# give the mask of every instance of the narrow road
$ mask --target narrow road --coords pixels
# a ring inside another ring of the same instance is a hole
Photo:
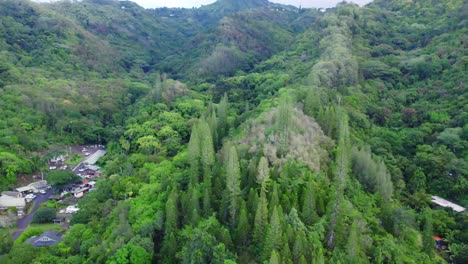
[[[37,197],[33,200],[35,204],[33,210],[29,214],[18,220],[17,224],[17,228],[13,235],[13,239],[16,240],[27,228],[31,222],[36,212],[41,204],[47,201],[49,197],[54,193],[51,189],[48,189],[46,193],[46,194],[37,193]]]

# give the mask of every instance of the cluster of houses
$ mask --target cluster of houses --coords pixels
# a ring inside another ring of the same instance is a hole
[[[100,158],[106,154],[104,146],[98,145],[87,147],[83,147],[77,150],[82,152],[83,156],[87,159],[74,168],[73,168],[65,164],[67,158],[62,155],[56,156],[48,160],[48,168],[51,170],[70,170],[82,178],[82,182],[70,185],[62,195],[52,195],[49,199],[61,200],[67,193],[71,193],[71,196],[75,198],[82,198],[86,193],[95,189],[96,182],[90,179],[98,178],[101,174],[100,167],[95,165]],[[46,180],[36,181],[25,186],[19,187],[12,191],[5,191],[0,194],[0,212],[12,208],[16,208],[18,217],[24,215],[24,211],[28,203],[33,201],[36,197],[37,193],[45,194],[48,188],[50,188]],[[73,209],[67,211],[74,211]]]
[[[63,169],[71,170],[77,175],[81,177],[82,181],[80,184],[72,184],[65,189],[61,196],[70,193],[76,198],[80,198],[84,196],[88,191],[94,190],[96,182],[94,181],[90,181],[90,179],[98,178],[101,174],[100,167],[95,165],[98,160],[103,156],[106,155],[106,151],[104,150],[104,146],[97,145],[88,148],[84,147],[81,148],[81,151],[86,158],[84,161],[79,164],[74,168],[68,167],[64,164],[64,160],[63,156],[56,157],[52,158],[49,162],[49,167],[52,168],[53,167]],[[53,196],[52,199],[58,200],[58,196]]]
[[[24,210],[28,202],[30,202],[35,198],[37,193],[44,193],[49,186],[45,180],[40,181],[31,183],[26,186],[20,187],[15,189],[15,191],[5,191],[1,193],[0,200],[0,211],[4,211],[10,208],[16,208],[18,216],[24,215]]]
[[[69,193],[75,198],[80,198],[84,196],[87,193],[91,191],[95,190],[96,181],[92,181],[88,178],[84,178],[82,182],[78,184],[72,184],[65,189],[60,195],[53,195],[48,199],[55,200],[60,200]]]

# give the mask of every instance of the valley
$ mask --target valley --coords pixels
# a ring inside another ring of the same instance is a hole
[[[145,9],[130,1],[92,0],[37,3],[26,0],[0,0],[0,191],[9,196],[15,188],[37,181],[29,175],[42,175],[53,188],[39,197],[53,200],[43,201],[14,227],[0,229],[0,263],[142,263],[468,263],[467,237],[468,173],[467,25],[468,5],[464,0],[376,0],[362,7],[345,1],[330,9],[297,8],[260,0],[220,0],[197,9],[171,8]],[[19,208],[1,208],[1,216],[17,216]],[[59,204],[62,195],[71,202]]]

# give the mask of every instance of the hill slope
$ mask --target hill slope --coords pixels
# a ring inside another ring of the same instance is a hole
[[[450,259],[457,263],[467,263],[466,214],[432,206],[429,195],[438,195],[463,205],[467,203],[467,120],[466,2],[455,0],[438,3],[428,0],[400,1],[377,1],[365,7],[342,3],[324,13],[282,6],[263,1],[238,1],[222,0],[198,9],[163,9],[146,10],[130,2],[93,0],[39,5],[26,1],[6,1],[0,2],[0,93],[2,108],[0,127],[0,189],[5,190],[14,186],[16,175],[42,171],[44,165],[34,152],[54,144],[107,143],[108,154],[102,162],[103,176],[98,180],[97,189],[78,201],[80,211],[74,215],[62,242],[52,248],[40,249],[19,243],[12,245],[4,231],[0,251],[4,263],[175,263],[442,263]],[[433,234],[448,240],[448,252],[434,249]]]

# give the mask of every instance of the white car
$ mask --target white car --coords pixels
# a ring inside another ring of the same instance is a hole
[[[43,190],[38,191],[42,194],[46,194],[46,192],[47,191]]]
[[[28,200],[32,200],[31,201],[35,199],[36,197],[37,196],[33,194],[29,194],[24,197],[24,198]]]

